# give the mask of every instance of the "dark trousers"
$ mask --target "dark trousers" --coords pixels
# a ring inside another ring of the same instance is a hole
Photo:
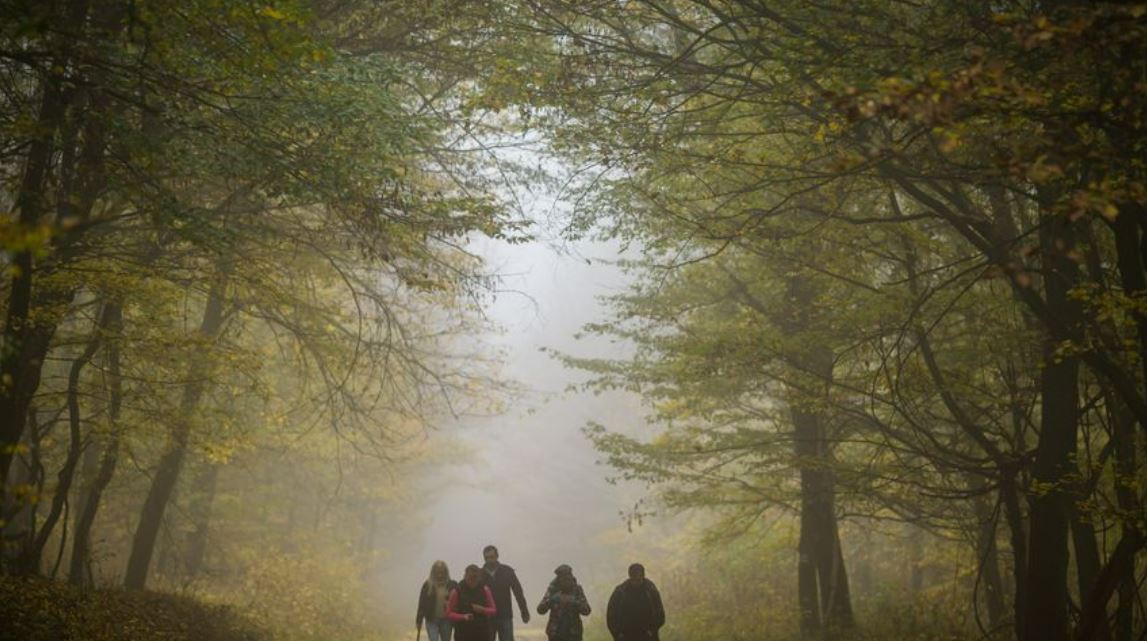
[[[614,636],[615,641],[659,641],[658,635],[658,631],[654,630],[655,631],[628,631],[619,633]]]
[[[482,618],[477,620],[465,622],[456,622],[454,628],[454,641],[490,641],[488,622]]]
[[[505,618],[495,618],[490,620],[489,633],[489,641],[514,641],[513,624],[513,620],[510,616]]]

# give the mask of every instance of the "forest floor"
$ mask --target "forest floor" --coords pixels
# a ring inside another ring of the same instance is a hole
[[[62,582],[33,578],[20,580],[0,576],[0,641],[270,641],[270,635],[225,606],[210,605],[189,597],[155,592],[130,592],[119,589],[80,589]]]

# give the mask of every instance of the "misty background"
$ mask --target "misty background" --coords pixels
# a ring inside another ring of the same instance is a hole
[[[650,579],[657,581],[657,561],[665,556],[666,546],[652,527],[630,524],[626,518],[646,491],[640,484],[612,480],[611,469],[597,463],[598,455],[581,430],[589,421],[630,433],[653,432],[642,417],[639,397],[622,392],[592,393],[573,388],[586,378],[584,373],[566,368],[544,349],[585,356],[618,356],[627,346],[593,336],[577,337],[584,324],[601,319],[605,313],[598,297],[620,292],[626,278],[614,261],[621,257],[616,244],[595,241],[510,244],[482,237],[470,246],[500,278],[498,291],[486,309],[494,330],[479,339],[502,355],[501,376],[519,387],[501,414],[487,417],[461,417],[430,432],[429,465],[414,483],[415,525],[395,531],[396,538],[386,541],[387,554],[374,581],[388,615],[413,624],[418,591],[435,559],[447,561],[452,578],[460,579],[466,564],[482,564],[481,548],[490,543],[498,546],[502,562],[514,567],[522,583],[533,619],[524,627],[515,604],[516,629],[544,630],[546,619],[533,611],[559,563],[571,564],[594,609],[586,627],[603,626],[608,589],[624,579],[629,562],[645,562]]]
[[[417,592],[434,560],[447,561],[455,579],[492,543],[519,573],[531,611],[559,563],[572,565],[594,609],[577,641],[605,641],[606,598],[633,561],[645,562],[669,612],[664,641],[1147,641],[1147,191],[1147,5],[1132,3],[869,2],[340,0],[0,2],[0,556],[0,641],[411,641]],[[539,641],[542,621],[518,627],[519,641]]]

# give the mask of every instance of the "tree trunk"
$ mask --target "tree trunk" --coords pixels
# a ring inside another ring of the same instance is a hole
[[[201,352],[189,365],[188,374],[175,423],[171,431],[167,449],[161,458],[143,507],[134,537],[124,581],[126,589],[141,590],[145,587],[157,538],[169,500],[174,492],[186,453],[194,416],[207,385],[207,360]],[[213,341],[222,329],[224,317],[223,311],[224,303],[225,276],[221,272],[209,292],[201,325],[198,334],[206,341]]]
[[[1102,567],[1101,553],[1095,527],[1090,519],[1093,515],[1084,511],[1082,507],[1095,490],[1098,478],[1089,479],[1083,470],[1079,470],[1077,465],[1077,478],[1073,485],[1073,498],[1070,504],[1071,516],[1070,529],[1076,567],[1078,596],[1081,607],[1085,607],[1098,588],[1098,582]],[[1102,616],[1097,617],[1093,632],[1089,633],[1089,641],[1111,641],[1111,630],[1110,623],[1106,615],[1106,601],[1102,607],[1104,612]],[[1105,395],[1109,401],[1111,394]]]
[[[6,492],[8,475],[16,447],[24,433],[29,408],[40,382],[40,372],[56,324],[51,321],[32,321],[35,247],[13,252],[5,320],[0,338],[0,380],[6,383],[0,386],[0,492]],[[57,150],[55,138],[65,118],[70,93],[63,87],[63,76],[49,73],[42,83],[42,96],[35,130],[37,134],[30,141],[15,202],[20,228],[31,229],[43,223],[48,212],[48,193],[52,160]],[[53,43],[58,49],[53,63],[60,68],[69,68],[77,34],[88,13],[88,0],[73,0],[65,4],[59,17],[59,39]],[[0,499],[0,507],[8,501]]]
[[[93,579],[90,566],[90,535],[100,504],[103,492],[110,483],[118,463],[119,439],[119,417],[121,412],[123,395],[120,362],[120,337],[122,333],[122,307],[118,302],[110,301],[105,304],[106,333],[109,338],[107,349],[108,405],[108,419],[110,430],[108,440],[104,445],[98,468],[91,482],[84,490],[84,497],[78,508],[73,539],[73,548],[69,568],[69,582],[75,585],[93,585]]]
[[[75,472],[82,454],[82,438],[79,399],[79,382],[83,370],[99,349],[102,343],[104,331],[110,321],[108,305],[101,307],[100,315],[84,350],[72,363],[69,370],[66,394],[69,430],[69,445],[65,461],[58,474],[57,485],[48,514],[44,522],[24,553],[22,573],[29,574],[36,572],[39,568],[44,548],[62,514],[75,477]]]
[[[1147,212],[1141,203],[1129,202],[1120,204],[1119,214],[1112,224],[1121,284],[1124,295],[1140,301],[1147,292]],[[1137,497],[1131,485],[1136,473],[1134,434],[1135,421],[1131,413],[1121,406],[1114,406],[1113,418],[1115,447],[1115,492],[1119,508],[1126,514],[1137,514],[1139,509]],[[1129,641],[1133,638],[1134,612],[1138,598],[1138,589],[1135,574],[1135,564],[1131,563],[1119,569],[1118,600],[1113,631],[1116,641]],[[1130,313],[1136,324],[1140,362],[1147,382],[1147,317],[1138,306],[1131,306]]]
[[[1101,560],[1094,526],[1085,520],[1085,516],[1080,514],[1078,509],[1072,505],[1071,534],[1075,556],[1080,604],[1086,603],[1090,595],[1096,590],[1101,569]],[[1101,616],[1089,641],[1111,641],[1111,630],[1106,616]]]
[[[71,518],[70,526],[72,534],[69,543],[71,549],[68,556],[69,578],[72,558],[77,549],[75,538],[79,528],[82,515],[87,509],[87,503],[91,495],[90,490],[97,481],[106,445],[107,436],[94,430],[89,435],[83,451],[78,472],[79,479],[73,490],[73,494],[69,501]],[[105,400],[104,411],[107,409]]]
[[[1129,515],[1139,514],[1141,509],[1135,487],[1137,469],[1135,439],[1135,422],[1130,412],[1120,405],[1113,403],[1112,422],[1114,429],[1113,437],[1115,444],[1115,493],[1118,506],[1123,513]],[[1135,563],[1131,562],[1118,568],[1118,603],[1115,615],[1114,630],[1115,641],[1130,641],[1133,637],[1134,612],[1138,602],[1138,587]],[[1123,522],[1124,536],[1135,527],[1133,523]]]
[[[113,433],[104,447],[97,473],[86,493],[82,510],[77,517],[73,539],[73,550],[70,560],[68,581],[73,585],[90,587],[95,584],[91,566],[91,533],[100,505],[103,493],[112,480],[118,463],[119,445],[119,432]]]
[[[835,511],[835,500],[828,514],[831,518],[831,549],[826,551],[826,556],[821,567],[821,585],[828,585],[828,596],[822,595],[822,600],[826,605],[826,625],[830,631],[838,629],[851,629],[854,625],[854,618],[851,606],[851,592],[843,557],[843,553]]]
[[[79,478],[79,484],[74,488],[73,496],[70,500],[72,507],[72,522],[73,540],[72,549],[75,550],[74,535],[77,530],[81,516],[87,509],[86,504],[90,495],[90,489],[95,483],[98,476],[104,450],[106,445],[104,436],[94,432],[89,437],[84,448],[78,472]],[[104,352],[108,351],[105,345]]]
[[[976,548],[979,568],[978,573],[988,614],[988,628],[994,633],[1005,625],[1006,608],[1003,585],[999,566],[996,519],[990,504],[982,497],[978,497],[973,502],[977,523]]]
[[[1121,581],[1120,576],[1126,567],[1136,565],[1136,557],[1145,545],[1145,540],[1137,529],[1127,528],[1095,582],[1095,586],[1085,598],[1082,604],[1079,626],[1076,632],[1076,641],[1091,641],[1100,626],[1100,622],[1106,620],[1107,616],[1106,606],[1112,594],[1116,592]]]
[[[1077,446],[1079,413],[1078,398],[1079,359],[1069,348],[1065,353],[1057,341],[1045,339],[1044,364],[1041,379],[1041,428],[1032,470],[1034,495],[1031,510],[1027,585],[1028,597],[1025,609],[1024,641],[1067,641],[1069,637],[1067,610],[1068,538],[1072,496],[1068,481],[1076,469],[1073,461]],[[1068,255],[1075,243],[1070,224],[1063,216],[1048,214],[1040,231],[1040,243],[1044,266],[1044,280],[1048,311],[1062,320],[1074,337],[1078,334],[1079,305],[1068,298],[1068,291],[1077,283],[1078,267]]]
[[[788,304],[779,323],[787,338],[798,344],[785,358],[798,377],[810,375],[805,390],[800,382],[790,388],[789,411],[793,425],[794,445],[800,477],[800,517],[798,591],[802,634],[814,631],[831,634],[833,630],[853,627],[850,591],[840,543],[835,510],[835,494],[830,443],[823,417],[816,406],[832,382],[833,354],[830,348],[822,344],[806,347],[799,344],[808,324],[807,313],[813,297],[812,282],[795,275],[788,280]]]
[[[216,492],[220,465],[208,462],[202,465],[192,484],[189,514],[193,528],[188,538],[184,565],[187,579],[194,579],[202,570],[207,547],[211,512]]]
[[[105,186],[105,156],[108,102],[98,84],[103,71],[95,70],[90,87],[65,89],[62,75],[50,73],[44,81],[36,136],[30,142],[16,202],[19,226],[29,230],[47,221],[53,157],[60,151],[55,137],[67,121],[72,120],[64,133],[64,158],[70,167],[61,167],[60,190],[56,197],[57,222],[77,223],[88,218],[96,199]],[[41,382],[42,368],[59,321],[53,318],[35,318],[34,309],[50,309],[68,302],[74,297],[75,287],[33,291],[36,247],[13,252],[6,315],[0,339],[0,384],[0,514],[6,507],[7,478],[15,446],[25,430],[28,411]],[[123,29],[124,4],[118,0],[108,0],[91,11],[90,0],[68,0],[58,20],[54,67],[62,69],[72,67],[72,50],[84,35],[93,35],[96,40],[109,40]],[[69,261],[78,251],[74,236],[81,227],[77,225],[52,240],[58,250],[55,259],[61,263]],[[76,130],[83,131],[82,147],[77,155],[74,148]],[[89,99],[88,113],[79,113],[84,97]]]
[[[1013,616],[1015,623],[1015,638],[1026,639],[1023,628],[1025,622],[1024,611],[1027,601],[1027,544],[1028,530],[1025,526],[1023,508],[1017,486],[1016,471],[1009,469],[1002,469],[1000,481],[1000,499],[1003,505],[1005,518],[1008,526],[1009,541],[1013,556],[1012,577],[1014,587],[1013,600]]]
[[[9,473],[10,496],[4,512],[0,513],[0,561],[6,574],[22,574],[23,561],[21,552],[30,546],[36,529],[39,503],[36,499],[43,486],[43,470],[40,461],[39,446],[40,434],[34,416],[28,420],[29,427],[22,441],[22,448],[27,450],[27,457],[15,457]],[[17,488],[17,492],[11,492],[11,488]]]
[[[800,599],[802,632],[847,628],[854,625],[847,573],[844,566],[835,512],[833,477],[828,456],[828,445],[820,418],[810,412],[794,409],[790,411],[794,426],[794,434],[801,479],[800,564],[798,571],[798,594]]]
[[[1119,208],[1119,214],[1111,225],[1114,235],[1117,262],[1123,293],[1131,299],[1140,300],[1147,294],[1147,262],[1144,255],[1147,250],[1147,243],[1143,233],[1147,220],[1147,211],[1140,203],[1122,203]],[[1135,322],[1140,363],[1146,381],[1147,379],[1147,316],[1139,306],[1131,306],[1128,311]]]
[[[801,499],[799,525],[798,595],[800,612],[800,626],[802,635],[809,636],[818,635],[821,630],[822,614],[818,594],[817,580],[818,576],[817,550],[818,546],[816,538],[817,527],[812,487],[814,486],[813,474],[804,463],[799,463],[801,467]],[[801,426],[805,421],[797,418],[797,412],[793,412],[793,417],[797,456],[803,458],[803,450],[815,447],[815,443],[801,434],[809,426]]]

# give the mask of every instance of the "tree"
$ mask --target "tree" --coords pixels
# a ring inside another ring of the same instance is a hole
[[[123,419],[122,361],[137,374],[129,394],[172,428],[139,524],[128,583],[143,586],[158,533],[210,391],[252,337],[266,331],[297,358],[305,384],[300,388],[339,433],[375,433],[375,453],[385,457],[388,441],[370,421],[376,402],[392,403],[395,411],[421,417],[440,410],[433,398],[451,399],[485,379],[485,373],[442,357],[435,345],[470,327],[470,297],[480,296],[481,265],[460,246],[465,235],[476,231],[498,236],[514,230],[483,176],[462,170],[471,162],[443,138],[456,123],[454,112],[442,110],[466,92],[449,72],[427,73],[418,55],[387,59],[378,53],[398,40],[448,32],[440,14],[415,6],[382,17],[369,8],[285,4],[255,8],[236,3],[221,21],[217,3],[159,3],[134,12],[121,2],[102,6],[6,7],[15,19],[3,62],[22,83],[12,84],[5,107],[15,123],[32,86],[45,97],[43,127],[10,130],[12,140],[27,139],[23,190],[14,196],[21,221],[12,250],[14,269],[4,367],[14,385],[5,390],[4,474],[23,436],[25,411],[35,397],[55,398],[55,381],[43,364],[62,343],[53,339],[94,296],[121,312],[114,325],[136,336],[137,346],[184,344],[191,355],[186,365],[154,366],[171,355],[128,350],[112,338],[113,385],[92,388],[107,400],[84,409],[113,416],[104,460],[88,494],[72,575],[80,582],[90,553],[86,544],[102,492],[114,473],[124,423],[140,424],[139,415]],[[54,530],[86,437],[75,424],[47,528],[30,534],[36,559]],[[187,306],[204,309],[202,328],[189,332],[181,317]],[[35,519],[35,506],[4,499],[5,520],[22,511]],[[170,403],[172,382],[183,387],[182,401]],[[76,161],[78,169],[45,161],[56,156]],[[354,304],[330,304],[329,296],[343,294]],[[191,289],[191,295],[175,295],[170,286]],[[170,284],[147,288],[147,277]],[[37,571],[36,561],[23,564],[20,571]],[[38,43],[52,45],[41,60]],[[168,298],[144,302],[157,291]],[[378,377],[366,383],[358,371]],[[334,49],[337,42],[358,50]]]
[[[845,7],[783,3],[650,1],[625,4],[532,2],[534,30],[552,34],[551,55],[531,64],[550,65],[552,82],[535,81],[525,91],[550,101],[556,149],[576,161],[603,168],[596,179],[611,186],[635,184],[644,204],[611,210],[610,232],[637,240],[690,237],[706,248],[666,262],[665,268],[709,258],[733,249],[772,250],[777,239],[761,233],[780,218],[801,221],[811,207],[821,219],[801,232],[828,238],[839,225],[850,226],[872,258],[855,287],[892,291],[912,260],[920,273],[950,272],[949,280],[908,293],[883,339],[867,343],[896,362],[919,362],[936,390],[921,407],[957,429],[955,442],[923,425],[924,446],[913,451],[934,467],[944,485],[952,462],[998,486],[1007,513],[1016,568],[1016,630],[1021,639],[1068,637],[1068,534],[1077,456],[1083,456],[1079,434],[1105,424],[1089,407],[1098,385],[1140,422],[1144,379],[1127,346],[1140,344],[1128,324],[1136,285],[1121,278],[1138,270],[1130,262],[1118,269],[1117,235],[1104,220],[1138,197],[1113,186],[1138,183],[1135,156],[1126,152],[1140,144],[1140,93],[1125,81],[1128,56],[1141,40],[1142,15],[1124,7],[1047,6],[1047,15],[1008,14],[998,5],[941,2],[912,7],[873,2]],[[929,334],[952,310],[921,324],[916,310],[948,288],[958,294],[991,288],[975,284],[980,276],[1004,280],[1021,306],[1012,341],[1029,341],[1006,360],[999,379],[1013,397],[1032,379],[1039,411],[1017,412],[1011,430],[987,430],[1006,412],[968,413],[969,407],[991,407],[990,399],[958,397],[936,354],[949,347]],[[865,416],[863,425],[901,440],[890,417],[905,420],[903,387],[912,371],[867,368],[867,373],[893,377],[858,386],[874,402],[884,388],[895,395],[891,412]],[[1107,568],[1125,567],[1123,553],[1140,546],[1136,525],[1123,523],[1126,545],[1107,559]],[[890,255],[884,246],[899,236],[929,253]],[[1033,474],[1031,526],[1019,496],[1028,473]],[[595,223],[603,201],[586,198],[582,228]],[[1037,370],[1014,369],[1028,360],[1034,345],[1043,353]],[[1107,602],[1113,582],[1080,599]],[[826,204],[808,205],[809,193],[834,194]],[[1076,536],[1077,551],[1089,550],[1087,527]],[[954,252],[934,250],[934,241],[952,242]],[[847,282],[857,271],[839,270],[834,275]],[[1075,633],[1087,636],[1097,629],[1087,623]],[[1016,436],[1035,434],[1035,449]],[[1111,497],[1112,487],[1089,489]],[[834,387],[852,378],[834,375]]]

